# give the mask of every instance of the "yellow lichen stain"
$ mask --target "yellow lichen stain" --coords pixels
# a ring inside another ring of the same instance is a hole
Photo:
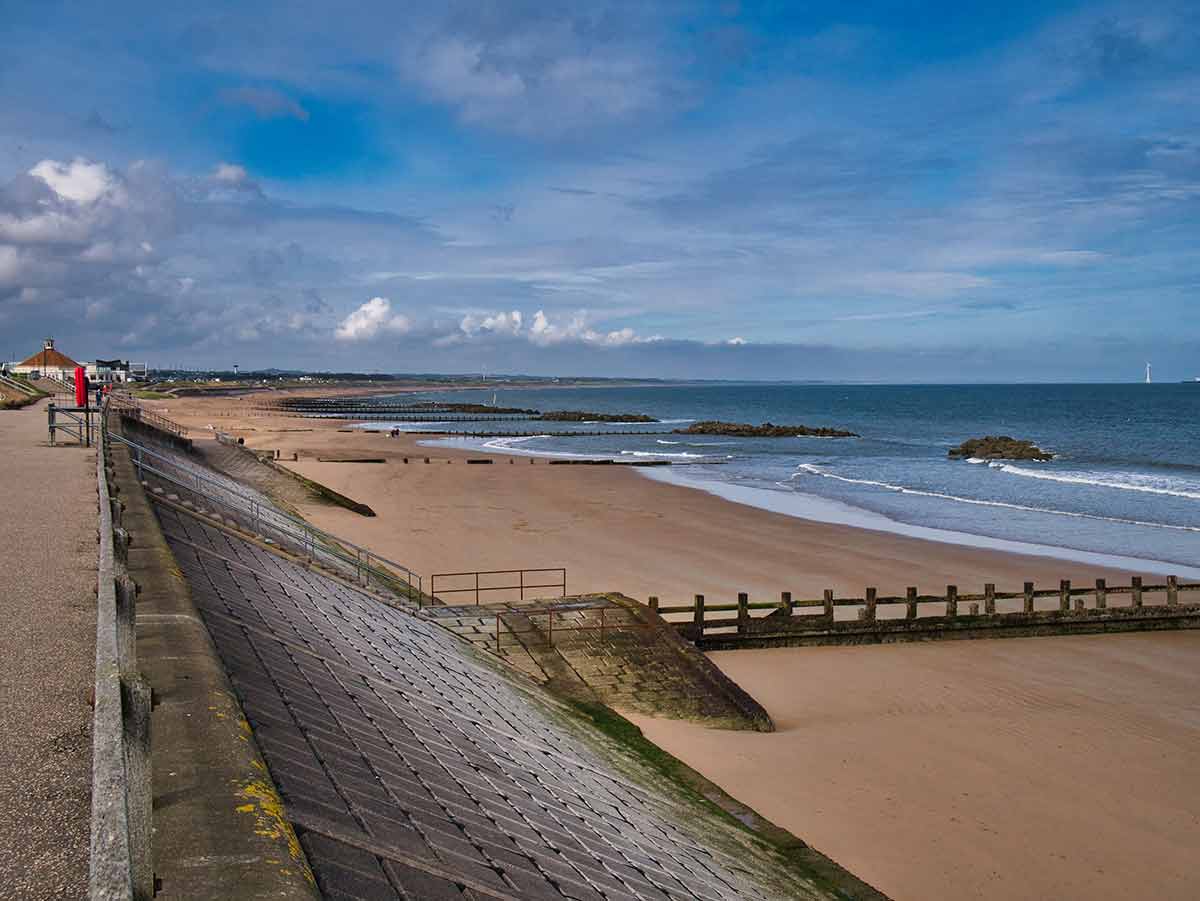
[[[275,841],[282,841],[286,844],[291,858],[298,862],[304,861],[303,853],[297,837],[290,823],[286,818],[282,801],[271,785],[263,780],[252,780],[241,786],[237,793],[242,799],[254,802],[241,805],[236,808],[239,812],[255,814],[255,834]],[[315,879],[306,865],[303,872],[309,882],[315,884]],[[255,766],[261,769],[263,765],[258,761],[254,761]]]

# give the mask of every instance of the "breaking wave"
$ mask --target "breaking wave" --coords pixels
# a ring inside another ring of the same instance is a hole
[[[1162,483],[1171,484],[1171,480],[1158,479],[1152,476],[1127,475],[1124,481],[1117,481],[1112,477],[1118,474],[1112,474],[1104,478],[1097,478],[1095,474],[1071,472],[1058,472],[1036,471],[1012,464],[992,465],[998,471],[1017,476],[1069,484],[1082,485],[1200,500],[1200,490],[1182,490],[1177,484],[1167,487]]]
[[[815,464],[799,464],[798,470],[788,481],[803,473],[846,483],[870,486],[899,493],[933,498],[978,506],[994,507],[1036,513],[1062,516],[1130,525],[1158,528],[1196,533],[1200,533],[1200,527],[1160,523],[1133,519],[1031,506],[1007,502],[977,499],[907,487],[874,480],[850,478],[823,471]]]

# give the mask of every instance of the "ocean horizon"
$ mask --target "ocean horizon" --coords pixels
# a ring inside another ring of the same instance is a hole
[[[370,422],[363,428],[378,429],[515,432],[516,437],[427,439],[423,443],[521,455],[667,461],[684,465],[641,470],[647,475],[778,513],[954,543],[1195,577],[1200,575],[1200,392],[1194,384],[1042,384],[889,385],[761,382],[664,382],[638,385],[438,390],[397,396],[407,402],[438,400],[540,409],[642,414],[658,418],[659,423],[545,423],[514,415],[504,422]],[[705,419],[850,429],[861,438],[749,438],[672,434],[672,430]],[[955,460],[946,452],[967,438],[1003,433],[1032,441],[1056,456],[1049,462]],[[635,433],[616,436],[596,433],[616,430]],[[550,437],[545,431],[574,433]]]

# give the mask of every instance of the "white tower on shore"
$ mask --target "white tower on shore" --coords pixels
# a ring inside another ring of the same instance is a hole
[[[1146,362],[1145,383],[1150,385],[1152,382],[1152,367],[1150,362]]]

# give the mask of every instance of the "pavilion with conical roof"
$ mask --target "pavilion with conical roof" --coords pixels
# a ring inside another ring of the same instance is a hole
[[[11,367],[15,374],[30,376],[36,375],[64,380],[69,377],[73,377],[76,368],[79,364],[55,348],[53,338],[46,338],[40,351]]]

